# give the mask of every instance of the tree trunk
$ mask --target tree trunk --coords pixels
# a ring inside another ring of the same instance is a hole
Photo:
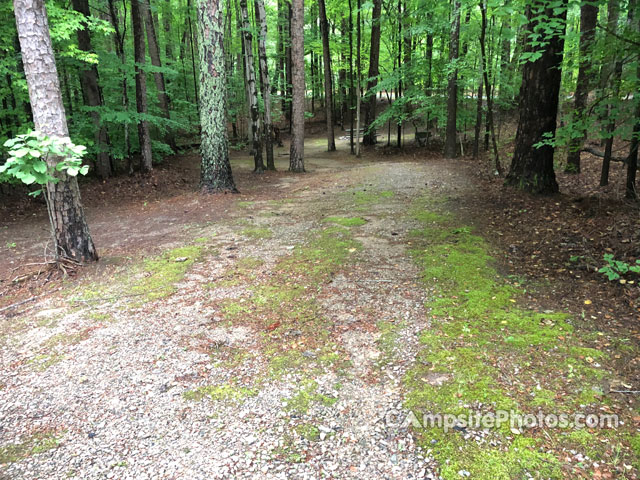
[[[481,73],[481,78],[478,87],[477,93],[476,116],[476,120],[474,134],[473,158],[478,158],[479,154],[480,136],[482,123],[483,113],[483,93],[484,73],[482,68]]]
[[[144,11],[144,19],[151,62],[154,67],[161,68],[162,64],[160,57],[160,53],[154,20],[151,11],[150,0],[145,0]],[[166,90],[165,79],[163,73],[155,71],[154,77],[157,93],[158,104],[164,118],[170,119],[169,99]],[[169,129],[165,136],[165,140],[172,150],[176,150],[175,138]]]
[[[231,192],[237,192],[235,185],[229,160],[226,118],[226,80],[224,46],[224,24],[223,13],[219,0],[198,0],[197,9],[198,42],[199,52],[201,93],[200,98],[200,117],[202,130],[201,147],[201,188],[204,193]]]
[[[357,0],[357,29],[356,40],[357,44],[356,55],[356,69],[357,79],[356,92],[357,96],[356,107],[356,156],[360,158],[360,136],[361,114],[361,35],[361,0]]]
[[[262,173],[265,169],[262,153],[262,144],[259,123],[259,110],[257,89],[254,64],[251,27],[248,15],[247,0],[240,0],[240,5],[243,22],[243,38],[245,53],[245,70],[248,92],[251,123],[252,144],[254,159],[254,173]]]
[[[98,151],[96,155],[96,170],[99,177],[103,179],[107,178],[112,175],[110,157],[108,152],[109,144],[108,133],[105,125],[101,125],[99,113],[92,110],[91,115],[95,130],[95,138],[96,146]],[[96,64],[86,64],[81,70],[81,85],[85,102],[89,107],[101,107],[103,104],[102,94],[98,80],[98,72]],[[83,24],[83,28],[77,31],[78,46],[80,50],[91,53],[92,49],[89,32],[86,20]],[[90,12],[88,0],[72,0],[74,10],[82,14],[87,18],[90,16]]]
[[[66,118],[49,30],[48,20],[44,0],[14,0],[14,10],[34,122],[36,130],[50,136],[67,137],[68,133]],[[72,259],[79,262],[96,261],[98,257],[85,218],[76,177],[70,177],[64,172],[55,171],[55,167],[60,159],[56,157],[48,157],[47,163],[54,176],[60,180],[56,183],[51,182],[46,185],[45,195],[52,231],[56,259],[62,257]]]
[[[487,96],[486,130],[490,131],[494,154],[494,162],[496,171],[498,175],[502,175],[502,168],[500,163],[494,125],[493,118],[493,108],[492,89],[489,82],[488,64],[490,60],[487,55],[486,48],[487,12],[487,5],[486,0],[482,0],[480,3],[482,21],[480,38],[481,56],[484,84],[484,86]]]
[[[350,116],[350,132],[349,136],[350,146],[350,154],[355,155],[354,134],[354,108],[353,104],[354,98],[354,88],[353,55],[353,23],[352,0],[348,0],[349,15],[348,19],[349,37],[349,98],[348,105]]]
[[[591,46],[594,40],[598,12],[598,8],[595,4],[587,3],[581,4],[579,54],[580,59],[578,76],[576,85],[575,96],[574,110],[572,118],[574,124],[573,127],[579,132],[572,134],[568,149],[567,162],[565,171],[569,173],[580,173],[581,169],[580,162],[580,152],[586,136],[586,129],[584,125],[586,115],[586,109],[590,84],[589,78],[591,73],[592,65],[590,59]]]
[[[162,20],[164,33],[165,53],[166,59],[173,61],[175,57],[174,58],[174,54],[173,43],[170,38],[171,34],[172,14],[171,13],[171,0],[164,0],[162,14]]]
[[[545,34],[546,47],[538,59],[524,64],[519,103],[519,119],[515,142],[515,150],[506,183],[533,193],[545,194],[558,192],[558,187],[553,166],[554,148],[550,145],[534,146],[549,136],[555,136],[561,77],[561,67],[566,25],[567,1],[564,0],[560,9],[545,8],[546,3],[542,0],[536,0],[527,8],[528,30],[531,34],[548,25],[540,25],[539,17],[551,19],[561,25],[554,32]],[[525,51],[533,49],[528,42]]]
[[[327,135],[328,151],[336,151],[333,120],[333,100],[331,64],[331,56],[329,38],[329,26],[326,14],[325,0],[318,0],[320,22],[320,26],[323,48],[324,77],[325,89],[325,106],[327,130]]]
[[[305,93],[304,48],[304,0],[292,0],[291,5],[291,53],[292,87],[292,127],[290,151],[290,166],[289,170],[293,172],[304,172],[304,131]]]
[[[453,158],[457,157],[457,147],[456,143],[457,131],[457,104],[458,82],[458,71],[455,67],[450,74],[448,81],[447,92],[448,97],[447,102],[447,120],[444,153],[445,157],[449,158]],[[450,38],[449,57],[450,63],[456,62],[458,58],[459,52],[460,21],[460,13],[461,5],[459,0],[456,0],[454,4],[453,21],[452,30]]]
[[[627,163],[627,169],[625,195],[626,199],[637,199],[636,179],[638,163],[638,151],[640,140],[640,98],[634,96],[635,108],[635,115],[634,122],[630,144],[630,150]],[[629,19],[632,26],[636,34],[640,31],[640,11],[637,0],[630,0],[629,5]],[[636,85],[635,92],[639,92],[640,76],[640,51],[636,55]],[[634,23],[631,22],[633,18]]]
[[[147,104],[146,73],[142,70],[141,66],[145,64],[145,42],[139,0],[131,0],[131,14],[134,44],[135,70],[136,98],[137,113],[143,116],[147,114]],[[138,126],[138,133],[141,155],[141,170],[145,173],[151,172],[152,168],[152,155],[151,144],[148,121],[144,119],[140,119],[137,124]]]
[[[259,59],[259,64],[261,79],[261,89],[264,105],[264,138],[266,150],[267,162],[267,170],[275,170],[273,147],[271,108],[271,91],[266,50],[267,28],[267,21],[264,0],[255,0],[255,10],[256,22],[260,28],[260,32],[258,45]]]
[[[363,144],[368,145],[372,145],[376,143],[376,130],[370,125],[375,121],[377,101],[374,90],[377,84],[377,78],[379,74],[379,63],[380,41],[381,27],[380,23],[382,4],[382,0],[374,0],[373,5],[370,49],[369,62],[369,66],[367,90],[369,95],[365,107],[365,119],[364,123],[365,133],[363,140]]]
[[[398,48],[397,62],[400,73],[395,101],[399,100],[403,91],[403,83],[402,79],[404,75],[402,71],[402,52],[403,42],[402,25],[403,21],[402,14],[402,0],[398,0],[397,8],[398,18],[398,40],[397,44]],[[398,120],[397,127],[397,145],[400,149],[402,145],[402,122]]]
[[[608,135],[604,142],[605,147],[600,180],[600,186],[606,186],[609,182],[609,174],[614,140],[613,133],[615,130],[615,118],[611,115],[613,107],[613,101],[617,100],[619,96],[623,66],[620,53],[616,52],[613,59],[608,65],[604,65],[601,70],[600,85],[601,95],[605,93],[609,82],[610,96],[613,100],[608,102],[605,110],[607,114],[600,117],[601,122],[606,121],[606,125],[605,130]],[[609,31],[615,32],[618,30],[619,16],[619,0],[609,0],[608,11],[608,18],[607,23]]]

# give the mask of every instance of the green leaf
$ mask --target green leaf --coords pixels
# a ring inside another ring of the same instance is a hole
[[[45,162],[41,160],[39,160],[33,164],[33,170],[36,172],[41,173],[45,173],[47,170],[47,166]]]

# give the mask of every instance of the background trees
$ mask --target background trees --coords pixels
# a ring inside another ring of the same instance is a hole
[[[581,154],[585,149],[602,157],[601,185],[609,183],[609,169],[628,166],[636,122],[638,73],[635,66],[640,36],[637,31],[637,1],[603,0],[568,3],[557,0],[473,1],[414,0],[359,2],[339,0],[312,0],[306,3],[298,20],[289,0],[223,0],[218,8],[222,11],[227,125],[232,144],[240,148],[250,143],[260,172],[264,150],[268,168],[275,168],[270,123],[284,133],[292,133],[294,109],[298,124],[302,117],[327,124],[327,149],[334,146],[336,125],[362,136],[363,144],[405,145],[415,135],[451,157],[491,149],[496,171],[501,171],[497,158],[511,159],[504,151],[515,138],[518,118],[527,119],[522,110],[556,98],[555,89],[532,90],[527,79],[548,58],[558,85],[556,114],[549,110],[546,122],[526,145],[516,147],[519,166],[524,155],[548,159],[531,166],[533,177],[550,176],[540,165],[565,162],[567,170],[579,172]],[[49,1],[51,36],[70,133],[76,143],[88,145],[91,170],[101,177],[133,170],[148,171],[166,156],[200,142],[201,70],[211,59],[198,57],[200,20],[195,17],[199,5],[190,0],[75,0],[71,3]],[[0,142],[31,129],[33,122],[12,9],[5,3],[0,8]],[[292,40],[303,31],[303,57],[294,55]],[[523,187],[527,184],[512,167],[508,182]],[[356,131],[358,100],[362,100],[362,131]],[[635,192],[634,167],[628,173],[629,197]],[[540,12],[530,23],[521,13],[533,8]],[[304,97],[296,107],[293,91]],[[521,124],[521,132],[531,132],[532,125]],[[302,88],[296,71],[305,74]],[[554,191],[550,186],[532,190]]]

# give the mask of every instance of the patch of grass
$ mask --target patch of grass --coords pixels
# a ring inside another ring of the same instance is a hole
[[[366,225],[367,221],[360,217],[347,217],[331,216],[323,218],[323,222],[332,223],[347,227],[359,226]]]
[[[456,225],[452,216],[414,209],[413,217],[423,225],[412,233],[412,256],[421,269],[423,281],[435,291],[427,304],[432,326],[421,334],[422,349],[413,368],[406,374],[405,383],[409,391],[405,405],[420,417],[422,412],[457,414],[485,413],[497,410],[533,413],[544,407],[549,412],[577,412],[581,405],[603,405],[601,382],[607,370],[597,364],[606,362],[605,352],[585,346],[581,336],[568,321],[569,315],[561,313],[544,313],[528,310],[517,306],[523,291],[505,282],[495,269],[488,244],[468,227]],[[500,447],[466,440],[456,431],[445,433],[435,428],[422,428],[415,431],[425,448],[431,448],[440,464],[443,479],[458,479],[462,470],[470,472],[472,478],[488,480],[522,478],[532,475],[536,478],[562,478],[561,464],[551,450],[562,441],[562,429],[549,429],[546,437],[537,433],[513,437],[507,424],[492,430]],[[428,380],[435,374],[447,374],[448,380],[437,386]],[[576,441],[576,448],[586,447]]]
[[[320,404],[328,407],[332,406],[337,402],[337,398],[328,396],[317,392],[318,388],[318,383],[313,380],[303,380],[302,385],[297,394],[296,394],[287,401],[286,411],[294,411],[300,414],[306,414],[313,404]]]
[[[44,371],[63,360],[64,360],[65,356],[56,352],[51,354],[40,354],[36,355],[28,360],[28,364],[32,366],[36,370],[40,371]]]
[[[377,363],[378,367],[382,367],[392,362],[397,341],[399,331],[402,327],[402,324],[397,322],[379,321],[377,325],[380,334],[377,340],[378,347],[382,353],[382,356]]]
[[[94,311],[89,313],[88,312],[87,317],[99,323],[111,323],[116,321],[110,313]]]
[[[310,441],[317,442],[320,438],[320,433],[319,428],[312,424],[300,424],[295,427],[295,431],[302,437]]]
[[[83,330],[83,331],[72,333],[61,333],[54,335],[46,340],[42,346],[48,350],[63,346],[75,345],[89,338],[89,330]]]
[[[244,208],[249,208],[255,205],[255,202],[253,201],[239,201],[235,204],[239,207]]]
[[[20,443],[0,446],[0,464],[7,464],[16,462],[34,455],[54,449],[58,447],[60,440],[53,433],[37,433],[27,438]]]
[[[271,238],[273,234],[271,230],[265,227],[251,227],[249,228],[243,229],[240,233],[244,236],[248,237],[252,239],[266,239]]]
[[[392,191],[383,191],[361,190],[353,192],[354,199],[354,203],[358,206],[362,207],[371,205],[378,202],[383,199],[393,198],[394,194]]]
[[[184,400],[199,401],[206,398],[212,401],[240,401],[246,398],[257,395],[257,391],[251,388],[230,384],[224,384],[220,385],[211,385],[199,387],[194,390],[190,390],[183,393]]]
[[[131,287],[131,293],[136,294],[143,294],[145,300],[150,301],[167,297],[175,292],[175,284],[182,280],[189,269],[201,255],[203,251],[202,246],[187,246],[173,249],[166,252],[161,256],[151,259],[147,259],[143,263],[144,276],[136,281]]]

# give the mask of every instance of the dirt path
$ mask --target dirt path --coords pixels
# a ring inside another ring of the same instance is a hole
[[[419,274],[406,251],[406,233],[415,226],[406,210],[440,168],[412,163],[353,164],[316,163],[312,144],[309,163],[318,178],[284,176],[266,198],[240,199],[214,222],[191,224],[183,236],[171,235],[170,250],[155,259],[114,267],[90,276],[16,317],[3,321],[0,356],[0,461],[2,478],[385,478],[433,478],[432,460],[417,448],[407,429],[386,422],[391,412],[402,411],[402,378],[416,357],[418,333],[425,328],[424,288],[418,284]]]

